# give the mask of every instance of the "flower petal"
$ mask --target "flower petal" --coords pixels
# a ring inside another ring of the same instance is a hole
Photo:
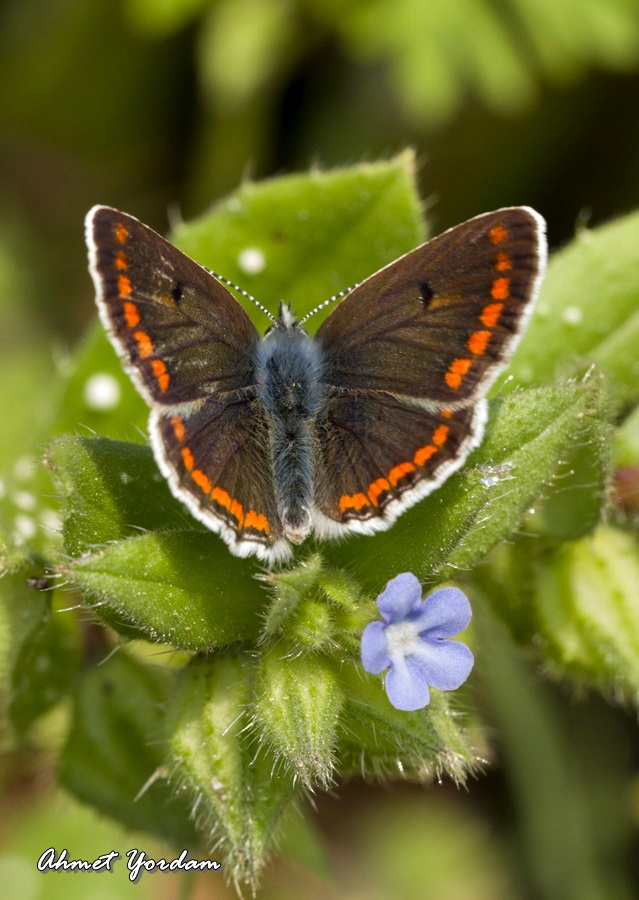
[[[407,572],[400,574],[388,582],[384,590],[377,598],[377,605],[383,617],[387,623],[396,623],[405,619],[409,612],[421,602],[421,594],[422,590],[420,582],[414,574]]]
[[[470,649],[460,641],[440,640],[433,641],[427,639],[420,642],[416,650],[407,658],[407,662],[417,669],[428,684],[440,690],[454,690],[466,681],[474,665],[474,658]]]
[[[410,660],[406,660],[402,655],[394,660],[391,668],[385,677],[385,688],[389,701],[396,709],[404,711],[414,711],[427,706],[430,701],[430,692],[426,681],[420,672],[418,667],[411,665]]]
[[[471,607],[467,597],[460,589],[453,587],[439,589],[425,598],[418,613],[410,618],[415,626],[418,633],[434,639],[454,636],[464,630],[470,622],[472,615]]]
[[[387,654],[387,647],[388,643],[385,631],[385,626],[383,622],[379,621],[375,621],[366,626],[362,634],[361,643],[361,656],[363,668],[368,672],[372,674],[378,674],[390,665],[391,661]]]

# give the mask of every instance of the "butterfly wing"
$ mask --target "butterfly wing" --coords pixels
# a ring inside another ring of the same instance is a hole
[[[167,413],[157,406],[151,413],[149,429],[155,457],[175,496],[187,505],[196,518],[223,537],[233,553],[240,556],[255,554],[260,559],[271,562],[285,559],[291,555],[290,545],[284,537],[274,489],[271,462],[268,454],[269,440],[268,427],[257,400],[252,400],[234,404],[211,397],[196,411],[187,416]]]
[[[319,463],[316,467],[317,530],[321,534],[337,533],[341,529],[368,532],[386,527],[405,509],[440,485],[464,460],[481,439],[486,416],[485,392],[505,365],[520,336],[535,299],[545,264],[546,249],[543,220],[533,211],[519,206],[485,214],[455,227],[395,261],[357,286],[327,318],[316,334],[325,359],[324,379],[328,400],[318,427]]]
[[[101,318],[115,348],[136,385],[149,404],[157,403],[168,407],[205,399],[214,392],[237,391],[252,385],[252,356],[259,337],[248,316],[228,290],[209,273],[159,235],[133,217],[107,207],[94,207],[86,218],[86,234],[90,257],[90,269],[96,289],[96,300]]]
[[[281,540],[281,526],[276,506],[266,425],[256,396],[253,359],[259,336],[250,319],[229,291],[213,276],[137,219],[108,207],[94,207],[86,218],[86,235],[99,312],[111,340],[133,381],[152,409],[149,426],[155,457],[175,496],[187,505],[197,518],[223,537],[237,555],[255,553],[262,558],[277,558],[288,553],[288,545]]]

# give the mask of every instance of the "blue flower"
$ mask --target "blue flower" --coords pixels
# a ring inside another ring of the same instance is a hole
[[[378,674],[390,667],[385,677],[385,689],[391,704],[399,710],[411,711],[423,708],[430,702],[429,685],[440,690],[455,690],[468,678],[474,663],[473,654],[465,644],[445,639],[464,631],[470,620],[472,613],[469,601],[462,591],[456,588],[441,588],[422,600],[420,582],[411,572],[399,574],[389,582],[376,601],[384,622],[376,621],[366,626],[362,635],[361,656],[364,669],[371,674]]]

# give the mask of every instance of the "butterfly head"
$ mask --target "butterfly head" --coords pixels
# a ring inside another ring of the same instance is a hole
[[[297,318],[290,303],[286,303],[282,300],[280,300],[280,309],[277,317],[277,321],[273,327],[278,329],[282,329],[289,331],[294,328],[299,328],[300,327],[297,323]]]

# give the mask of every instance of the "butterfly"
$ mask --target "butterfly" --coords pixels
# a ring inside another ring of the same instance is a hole
[[[372,274],[345,294],[312,337],[284,301],[266,334],[261,337],[239,302],[215,274],[202,267],[134,217],[105,206],[95,206],[86,217],[86,237],[99,314],[127,372],[150,407],[149,432],[155,458],[174,495],[238,556],[254,555],[269,565],[286,560],[312,532],[321,539],[372,533],[389,528],[399,515],[439,486],[460,467],[481,440],[487,416],[485,394],[512,354],[534,305],[546,262],[545,222],[539,214],[527,207],[505,208],[473,218],[441,234]]]

